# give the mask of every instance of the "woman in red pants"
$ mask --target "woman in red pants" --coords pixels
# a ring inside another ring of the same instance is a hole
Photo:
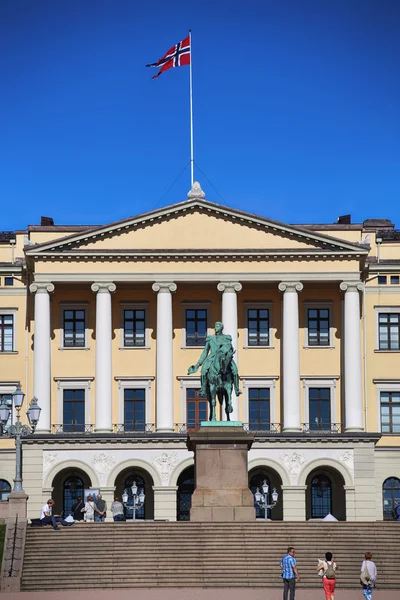
[[[331,552],[327,552],[325,555],[325,561],[320,562],[317,568],[317,572],[323,570],[322,580],[325,594],[326,600],[334,600],[334,593],[336,582],[336,578],[337,564],[333,560],[333,556]]]

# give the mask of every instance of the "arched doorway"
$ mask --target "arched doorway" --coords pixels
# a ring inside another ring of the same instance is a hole
[[[0,479],[0,500],[7,500],[9,495],[11,492],[11,486],[9,482],[3,479]]]
[[[125,490],[128,495],[128,501],[125,510],[125,516],[127,520],[133,520],[133,512],[130,507],[133,505],[133,500],[131,488],[135,480],[139,492],[139,490],[143,489],[145,494],[145,503],[143,507],[136,511],[135,518],[139,520],[154,520],[154,503],[153,480],[150,474],[142,468],[128,468],[123,471],[116,477],[115,484],[115,495],[121,498]]]
[[[76,501],[79,496],[84,497],[84,490],[92,487],[91,481],[88,475],[83,471],[79,469],[69,469],[67,468],[56,475],[52,483],[53,489],[52,497],[55,502],[55,507],[54,514],[60,514],[63,510],[63,516],[65,517],[72,513],[72,506]]]
[[[384,481],[383,486],[383,520],[393,520],[393,512],[394,510],[400,502],[400,480],[396,477],[390,477]]]
[[[275,470],[268,467],[259,467],[251,470],[249,473],[249,487],[253,495],[255,494],[257,487],[262,491],[263,482],[265,479],[269,487],[269,496],[268,503],[272,503],[272,499],[271,495],[274,487],[279,494],[277,503],[273,509],[267,509],[267,518],[273,520],[283,520],[283,508],[282,481],[280,475]],[[254,500],[254,506],[256,510],[256,519],[265,519],[265,510],[260,508]]]
[[[177,492],[177,521],[189,521],[190,519],[191,498],[195,488],[194,477],[194,466],[190,466],[183,471],[180,475],[177,482],[178,489]]]
[[[306,519],[322,519],[330,513],[340,521],[346,520],[346,504],[344,484],[344,480],[341,474],[333,468],[328,467],[316,469],[309,474],[306,482],[307,486],[306,493]]]

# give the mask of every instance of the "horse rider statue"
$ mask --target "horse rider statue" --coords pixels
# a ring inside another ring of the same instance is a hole
[[[225,399],[225,408],[227,420],[231,420],[229,416],[232,411],[231,396],[233,387],[237,397],[242,393],[239,388],[239,379],[237,366],[233,358],[235,351],[232,346],[232,336],[223,333],[223,326],[222,322],[216,322],[214,326],[215,331],[215,335],[207,336],[204,349],[197,363],[189,367],[188,374],[196,373],[199,367],[202,366],[201,375],[201,386],[200,395],[208,399],[210,406],[210,421],[216,421],[215,408],[216,396],[221,404]]]

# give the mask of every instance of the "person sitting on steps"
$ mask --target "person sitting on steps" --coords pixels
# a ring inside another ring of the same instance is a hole
[[[46,504],[42,507],[41,512],[40,521],[41,519],[42,524],[52,524],[54,530],[59,531],[58,523],[60,523],[64,526],[69,526],[74,524],[69,522],[68,522],[63,519],[60,515],[52,515],[52,510],[55,503],[53,499],[49,499]]]

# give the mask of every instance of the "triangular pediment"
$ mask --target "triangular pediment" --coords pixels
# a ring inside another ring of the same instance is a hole
[[[265,254],[321,255],[332,254],[361,256],[367,254],[367,248],[299,227],[288,225],[200,199],[192,199],[187,201],[104,226],[61,238],[25,249],[27,256],[38,257],[43,256],[58,256],[64,254],[71,256],[110,255],[151,255],[152,253],[173,255],[196,254]]]

